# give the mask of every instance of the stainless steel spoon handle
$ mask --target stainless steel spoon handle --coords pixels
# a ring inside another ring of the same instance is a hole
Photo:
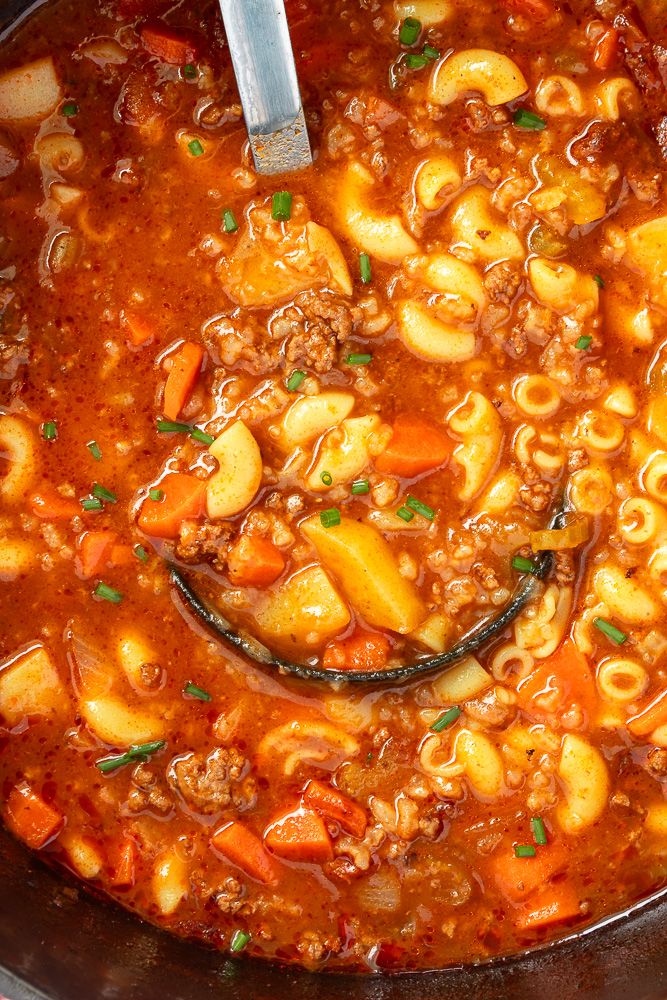
[[[272,174],[300,170],[313,163],[298,84],[296,69],[283,0],[219,0],[256,169],[261,174]]]

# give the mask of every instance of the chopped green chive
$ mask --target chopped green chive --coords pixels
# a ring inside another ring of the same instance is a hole
[[[432,60],[438,59],[440,56],[440,51],[426,44],[423,49],[423,55]]]
[[[578,339],[574,345],[576,349],[583,350],[587,349],[590,345],[592,341],[592,335],[581,335]]]
[[[100,582],[94,591],[94,595],[115,604],[119,604],[123,598],[123,593],[116,590],[101,582]]]
[[[234,934],[230,946],[230,952],[237,953],[243,950],[251,940],[251,935],[247,931],[237,930]]]
[[[153,742],[131,746],[130,749],[121,755],[104,758],[96,762],[96,766],[104,773],[111,771],[125,764],[133,762],[137,760],[146,760],[152,754],[164,748],[166,741],[161,740]]]
[[[462,710],[457,706],[453,706],[445,712],[430,726],[430,730],[438,733],[449,727],[462,713]]]
[[[408,68],[415,69],[423,68],[428,63],[428,59],[425,55],[410,53],[405,56],[405,61]]]
[[[160,433],[186,433],[190,434],[192,429],[188,424],[162,420],[157,420],[157,428]]]
[[[96,497],[86,497],[81,500],[82,508],[87,512],[103,510],[103,505],[101,500]]]
[[[421,30],[421,23],[418,19],[411,17],[407,17],[404,21],[400,33],[400,42],[404,45],[410,46],[416,42]]]
[[[512,568],[523,573],[534,573],[537,567],[534,562],[526,558],[519,556],[514,556],[512,563]]]
[[[360,253],[360,273],[362,282],[366,284],[371,282],[371,271],[370,258],[368,253]]]
[[[55,421],[44,422],[43,429],[43,434],[44,440],[54,440],[57,435],[57,429]]]
[[[372,354],[359,354],[351,354],[347,356],[346,361],[347,365],[364,365],[369,364],[372,360]]]
[[[543,822],[543,820],[539,817],[533,817],[531,820],[531,826],[536,845],[545,846],[547,845],[547,837]]]
[[[203,154],[204,150],[199,139],[193,139],[188,145],[189,151],[193,157],[197,157]]]
[[[238,230],[238,225],[231,210],[227,209],[223,213],[223,224],[225,232],[232,233]]]
[[[184,689],[184,693],[205,702],[211,702],[211,694],[190,682],[189,682]]]
[[[373,752],[372,750],[368,752],[366,759],[366,763],[367,765],[371,763],[373,756]]]
[[[407,507],[402,506],[396,511],[397,516],[403,520],[408,523],[414,518],[414,513],[406,508]]]
[[[272,200],[272,216],[274,220],[284,222],[289,220],[291,216],[292,198],[291,192],[274,192]]]
[[[62,109],[62,115],[69,117],[76,115],[78,112],[78,107],[76,103],[72,102],[64,105]]]
[[[332,486],[332,478],[331,474],[325,471],[321,473],[321,479],[323,483],[327,486]]]
[[[151,489],[149,492],[149,497],[152,501],[161,502],[164,497],[164,491],[161,489]]]
[[[95,461],[98,462],[102,459],[102,455],[99,447],[96,441],[92,439],[87,445]]]
[[[117,503],[117,498],[116,494],[97,483],[95,483],[92,491],[93,495],[101,500],[113,503]]]
[[[185,433],[197,440],[208,445],[212,444],[215,438],[198,428],[193,428],[189,425],[184,423],[161,420],[157,420],[157,427],[159,433]]]
[[[525,109],[519,109],[515,111],[513,122],[515,126],[528,130],[541,131],[546,127],[546,121],[536,114]]]
[[[532,858],[536,856],[536,850],[534,846],[530,845],[515,845],[515,856],[518,858]]]
[[[193,79],[197,77],[197,71],[194,65],[186,64],[183,69],[183,74],[186,79]]]
[[[351,491],[352,495],[356,495],[367,494],[370,492],[370,485],[368,480],[360,480],[352,483]]]
[[[191,437],[207,445],[213,444],[215,437],[205,432],[198,428],[193,428],[191,432]]]
[[[320,520],[323,527],[328,528],[339,525],[341,522],[341,516],[339,510],[335,508],[331,508],[323,511],[320,514]]]
[[[292,392],[296,390],[301,383],[306,377],[306,373],[296,369],[289,378],[286,384],[288,390]]]
[[[431,508],[410,495],[408,495],[406,506],[429,521],[433,521],[435,516],[435,511]]]
[[[605,285],[605,283],[601,276],[596,274],[595,276],[594,274],[594,279],[596,283],[600,289],[604,289]]]
[[[627,640],[627,635],[605,620],[598,617],[593,620],[593,625],[614,642],[619,646]]]
[[[139,559],[144,563],[148,563],[148,555],[142,545],[138,545],[133,549],[135,556]]]

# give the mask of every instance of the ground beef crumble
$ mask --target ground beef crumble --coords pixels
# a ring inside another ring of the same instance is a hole
[[[170,811],[173,805],[172,800],[161,785],[155,772],[144,763],[139,763],[132,772],[132,782],[133,786],[128,797],[128,808],[133,812],[139,812],[145,809],[149,808],[163,814]]]
[[[213,567],[219,571],[224,569],[226,557],[230,547],[230,539],[233,529],[227,524],[200,524],[194,521],[184,521],[179,530],[179,538],[175,546],[175,555],[177,559],[187,563],[200,563],[206,561],[211,561]]]
[[[329,371],[337,361],[338,343],[346,340],[352,335],[355,325],[363,320],[363,312],[357,307],[351,307],[331,294],[307,292],[297,296],[295,302],[271,321],[271,336],[276,339],[285,339],[285,358],[289,368],[305,366],[320,374]]]

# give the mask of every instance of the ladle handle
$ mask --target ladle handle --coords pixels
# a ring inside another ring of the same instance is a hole
[[[276,173],[301,169],[312,162],[285,9],[283,0],[219,0],[247,128],[257,170],[261,173]]]

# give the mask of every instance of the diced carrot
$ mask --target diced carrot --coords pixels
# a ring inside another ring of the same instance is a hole
[[[155,331],[153,325],[143,317],[123,310],[121,313],[121,318],[129,333],[129,339],[133,346],[139,347],[146,343],[155,336]]]
[[[130,566],[134,566],[137,562],[137,558],[132,547],[127,544],[112,545],[108,561],[110,565],[115,567]]]
[[[274,582],[284,570],[286,564],[283,555],[273,543],[259,536],[253,535],[241,535],[230,549],[227,558],[227,568],[230,581],[237,586],[262,587]]]
[[[80,536],[78,544],[80,549],[77,558],[77,567],[83,576],[92,576],[105,560],[116,540],[117,534],[111,531],[87,531]]]
[[[303,805],[281,816],[271,823],[264,834],[264,841],[267,847],[279,856],[292,861],[320,863],[333,859],[333,852],[331,840],[323,820],[315,811]]]
[[[393,434],[386,448],[375,460],[375,465],[378,471],[407,478],[412,478],[442,467],[448,460],[452,451],[453,443],[446,433],[420,417],[402,413],[395,420],[393,426]]]
[[[667,687],[643,709],[639,713],[628,720],[627,727],[634,735],[639,737],[647,735],[660,726],[664,725],[667,721]]]
[[[519,902],[545,884],[552,876],[566,867],[569,859],[567,851],[561,843],[551,843],[544,847],[537,847],[536,857],[516,858],[513,847],[511,852],[504,852],[496,856],[493,861],[494,878],[498,886],[507,898],[514,902]]]
[[[13,789],[8,798],[3,815],[7,825],[14,834],[21,839],[31,848],[40,849],[59,829],[64,821],[61,813],[49,805],[26,784]]]
[[[138,522],[139,528],[149,535],[167,538],[177,537],[180,524],[184,519],[199,517],[203,512],[206,489],[205,482],[195,477],[182,473],[168,473],[158,484],[164,495],[162,500],[153,500],[147,496],[141,504]]]
[[[116,863],[111,880],[111,885],[118,887],[133,886],[135,882],[135,870],[136,848],[134,841],[130,839],[122,843],[119,850]]]
[[[387,637],[381,633],[358,630],[346,639],[330,642],[324,650],[323,665],[326,669],[349,670],[378,670],[383,669],[387,662],[391,651],[391,645]]]
[[[172,365],[168,375],[164,390],[163,411],[168,420],[176,420],[180,412],[183,408],[198,376],[204,352],[200,345],[186,341],[172,358]]]
[[[510,10],[523,15],[530,19],[541,21],[548,19],[554,11],[554,4],[548,0],[503,0],[504,6]]]
[[[617,29],[609,27],[598,37],[593,54],[592,61],[594,68],[601,70],[607,70],[611,68],[617,59],[619,47],[620,33]]]
[[[140,32],[141,43],[148,53],[163,62],[173,65],[183,65],[192,63],[196,60],[200,46],[188,31],[172,27],[158,20],[143,25]]]
[[[55,492],[34,493],[29,500],[34,514],[41,519],[50,520],[67,520],[83,513],[81,506],[73,499],[66,498]]]
[[[543,718],[567,704],[573,703],[584,709],[589,716],[594,712],[597,699],[595,683],[586,658],[577,648],[571,639],[566,639],[556,651],[532,671],[517,687],[518,704],[536,718]],[[536,703],[537,698],[544,698],[545,704]]]
[[[543,926],[564,921],[581,916],[580,901],[573,886],[568,881],[564,880],[562,882],[542,888],[534,896],[526,902],[525,908],[516,915],[516,926],[521,930],[534,929]]]
[[[348,797],[332,787],[314,779],[308,782],[304,794],[304,798],[307,803],[326,817],[338,823],[346,831],[356,837],[360,838],[364,836],[367,824],[367,816],[364,809]]]
[[[233,821],[215,832],[211,839],[212,846],[228,861],[243,871],[252,878],[263,883],[274,884],[279,881],[279,871],[274,861],[266,851],[260,839],[239,821]]]

